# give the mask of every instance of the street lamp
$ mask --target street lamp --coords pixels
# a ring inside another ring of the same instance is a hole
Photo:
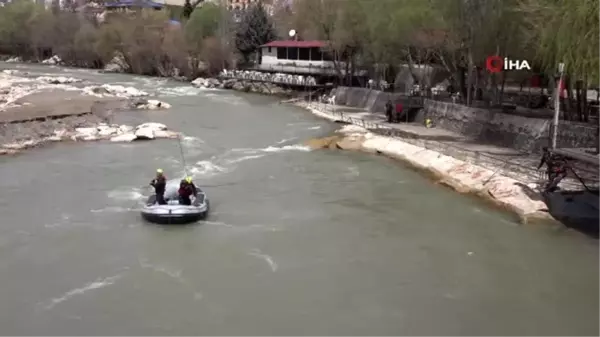
[[[552,141],[551,146],[553,150],[557,148],[558,128],[559,119],[560,113],[560,95],[562,86],[565,63],[558,63],[559,79],[556,87],[555,104],[555,108],[553,124],[553,128]]]

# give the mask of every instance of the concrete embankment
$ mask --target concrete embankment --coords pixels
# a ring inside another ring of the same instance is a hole
[[[354,125],[346,125],[340,130],[338,135],[309,141],[306,145],[316,148],[324,148],[361,151],[381,154],[399,160],[427,173],[438,182],[451,188],[461,193],[473,194],[479,196],[492,203],[517,215],[521,223],[527,223],[536,220],[554,219],[539,190],[538,184],[534,182],[527,183],[501,174],[496,170],[479,166],[473,163],[448,156],[436,151],[417,146],[401,139],[375,134],[361,127]],[[315,115],[334,121],[339,121],[339,117],[310,107],[308,109]],[[593,212],[597,217],[597,208],[585,210],[589,215],[581,214],[582,217],[593,218]]]
[[[542,146],[548,146],[551,126],[551,121],[547,118],[535,118],[541,113],[537,110],[519,108],[509,113],[499,109],[471,107],[453,103],[424,99],[422,109],[413,117],[415,122],[422,123],[425,118],[430,118],[440,127],[457,133],[483,143],[493,144],[528,152],[538,152]],[[388,99],[399,100],[404,96],[400,94],[383,92],[364,88],[346,87],[338,87],[332,93],[335,97],[335,103],[345,106],[359,108],[370,112],[383,114],[384,106]],[[598,142],[597,134],[598,126],[579,122],[562,121],[559,128],[558,147],[569,148],[594,148]]]

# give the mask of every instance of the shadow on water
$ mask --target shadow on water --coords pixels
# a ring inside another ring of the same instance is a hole
[[[201,220],[199,221],[186,223],[170,224],[163,224],[153,223],[148,221],[144,221],[144,225],[149,226],[153,228],[167,232],[184,231],[190,231],[194,230],[197,226],[202,226],[206,220]]]
[[[544,201],[548,208],[551,215],[567,227],[573,229],[598,240],[599,236],[599,211],[598,207],[600,200],[599,201],[598,191],[578,191],[574,192],[568,191],[561,191],[557,192],[544,194]]]

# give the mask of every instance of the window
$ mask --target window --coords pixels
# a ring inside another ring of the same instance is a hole
[[[299,48],[298,51],[298,59],[301,60],[309,61],[310,59],[310,48]]]
[[[272,51],[271,47],[268,47],[268,53],[271,53]]]
[[[311,48],[310,51],[310,59],[314,61],[321,61],[322,59],[322,54],[320,48]]]
[[[287,59],[287,48],[283,47],[278,47],[277,50],[277,59]]]
[[[297,60],[298,58],[298,50],[300,50],[296,47],[291,47],[293,48],[288,48],[288,56],[287,58],[291,60]]]

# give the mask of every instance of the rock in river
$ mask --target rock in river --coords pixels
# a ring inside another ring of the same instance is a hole
[[[167,109],[171,108],[171,105],[165,102],[149,99],[151,100],[141,100],[134,103],[135,109],[152,110],[163,109]]]
[[[140,128],[135,131],[134,134],[137,138],[137,140],[150,140],[155,138],[154,131],[153,129],[149,128]]]
[[[137,136],[133,133],[125,133],[127,134],[122,134],[111,138],[110,141],[115,142],[129,142],[133,141],[137,139]]]

